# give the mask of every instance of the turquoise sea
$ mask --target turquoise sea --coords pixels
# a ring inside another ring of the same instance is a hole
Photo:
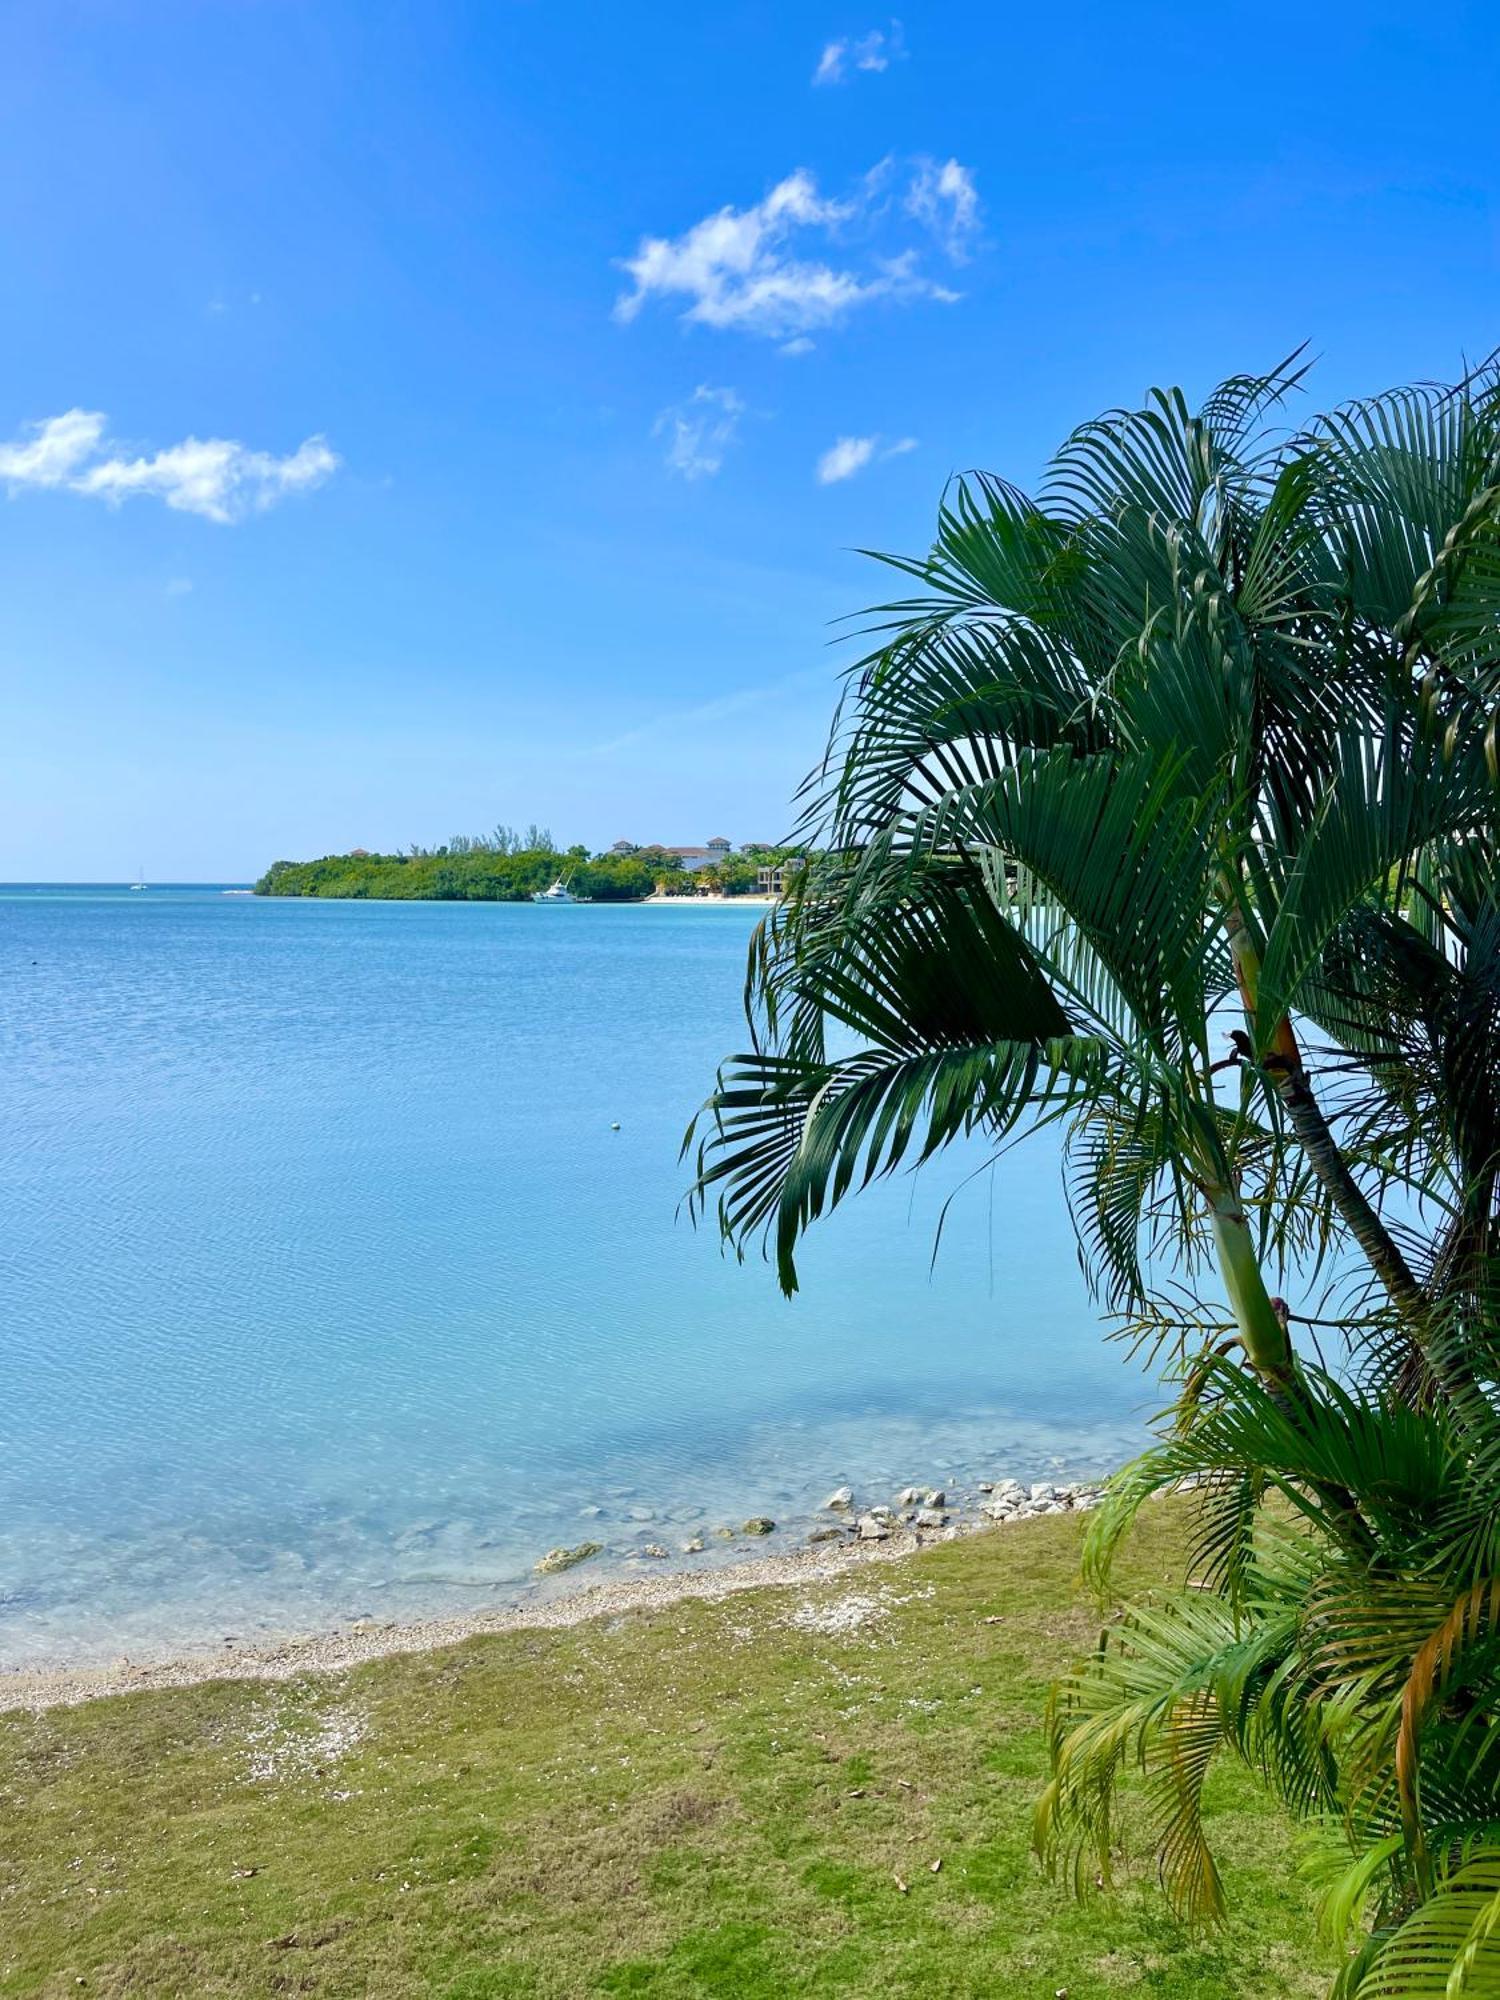
[[[0,896],[0,1665],[159,1654],[223,1640],[473,1609],[626,1571],[649,1574],[746,1553],[712,1541],[704,1557],[678,1554],[685,1537],[759,1513],[778,1520],[773,1548],[803,1537],[827,1489],[846,1480],[874,1500],[907,1483],[1087,1472],[1117,1460],[1138,1440],[1153,1386],[1102,1338],[1077,1267],[1052,1150],[1023,1147],[958,1191],[932,1266],[937,1216],[978,1155],[878,1188],[813,1234],[799,1297],[787,1303],[758,1257],[739,1265],[681,1215],[681,1134],[721,1055],[741,1043],[740,989],[753,910],[262,901],[209,888],[150,890],[17,888]],[[602,1540],[607,1556],[558,1583],[537,1585],[530,1566],[551,1544]]]

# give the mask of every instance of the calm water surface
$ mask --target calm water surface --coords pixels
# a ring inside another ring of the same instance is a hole
[[[557,1541],[605,1541],[608,1566],[658,1570],[638,1549],[660,1541],[679,1564],[682,1539],[762,1511],[799,1533],[829,1487],[847,1479],[877,1500],[908,1481],[1091,1470],[1130,1448],[1152,1392],[1100,1337],[1079,1277],[1051,1155],[1016,1152],[957,1196],[935,1270],[928,1268],[938,1208],[962,1176],[954,1165],[874,1191],[813,1236],[798,1298],[783,1302],[763,1262],[734,1263],[678,1216],[681,1133],[721,1054],[740,1044],[743,954],[753,911],[261,901],[208,890],[114,891],[0,890],[0,1664],[165,1650],[342,1622],[459,1610],[533,1594],[532,1562]]]

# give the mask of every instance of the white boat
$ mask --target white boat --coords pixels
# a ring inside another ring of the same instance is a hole
[[[590,899],[573,895],[562,878],[558,878],[546,891],[534,892],[531,899],[534,903],[548,905],[576,904],[586,902]]]
[[[139,868],[136,880],[128,886],[132,892],[139,892],[147,890],[148,886],[143,879],[143,868]]]

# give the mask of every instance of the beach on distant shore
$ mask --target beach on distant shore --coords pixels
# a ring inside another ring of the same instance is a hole
[[[772,907],[784,899],[770,895],[705,893],[688,896],[656,894],[642,899],[632,907],[665,907],[680,908],[706,904],[713,905],[733,904],[754,907]]]

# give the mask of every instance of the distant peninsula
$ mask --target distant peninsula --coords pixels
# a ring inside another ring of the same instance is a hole
[[[378,853],[359,848],[310,861],[276,861],[255,884],[256,895],[380,900],[525,901],[561,878],[576,898],[604,902],[640,901],[653,896],[700,897],[781,894],[787,875],[803,865],[799,849],[760,843],[734,844],[720,836],[696,846],[641,845],[623,840],[597,855],[581,844],[559,848],[547,830],[533,826],[521,831],[501,825],[488,835],[457,835],[438,847],[412,846],[404,852]]]

